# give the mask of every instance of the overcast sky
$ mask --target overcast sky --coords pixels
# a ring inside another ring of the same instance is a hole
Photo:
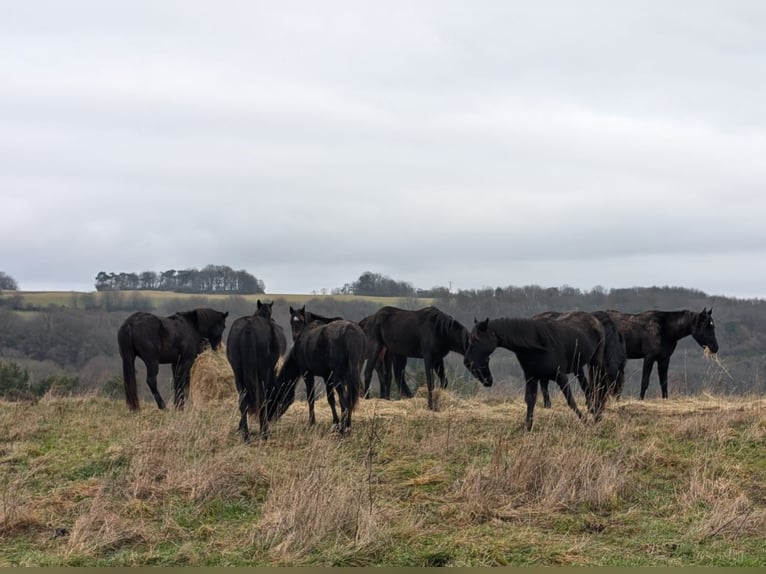
[[[268,293],[307,293],[341,286],[369,270],[425,288],[441,284],[456,289],[532,284],[581,288],[674,285],[737,297],[766,297],[766,2],[723,1],[382,1],[57,1],[4,2],[0,19],[0,269],[16,279],[21,289],[92,290],[97,272],[200,268],[210,263],[245,269],[265,282]]]

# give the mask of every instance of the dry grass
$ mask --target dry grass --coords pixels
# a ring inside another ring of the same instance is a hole
[[[244,445],[236,432],[238,416],[234,399],[180,412],[146,409],[132,414],[119,402],[102,399],[51,399],[32,405],[0,403],[0,526],[0,565],[342,565],[687,564],[751,563],[766,556],[761,532],[766,524],[766,428],[761,397],[737,399],[709,396],[658,401],[624,401],[610,405],[600,425],[580,423],[564,404],[538,410],[534,432],[523,430],[525,406],[517,395],[504,401],[463,399],[440,389],[438,413],[427,410],[425,394],[403,401],[364,400],[355,414],[351,436],[341,439],[331,433],[330,412],[323,400],[317,403],[318,425],[308,429],[306,402],[297,401],[273,427],[271,439]],[[668,549],[682,547],[686,553],[681,559]]]

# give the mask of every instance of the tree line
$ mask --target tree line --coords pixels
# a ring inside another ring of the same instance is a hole
[[[614,289],[595,288],[585,292],[567,286],[552,288],[530,285],[462,291],[434,299],[432,304],[453,316],[470,329],[475,318],[528,317],[543,311],[591,310],[613,308],[628,312],[637,312],[647,309],[700,309],[712,306],[720,348],[719,355],[726,370],[704,357],[698,345],[689,337],[681,341],[671,363],[671,387],[692,394],[703,390],[738,393],[766,393],[766,301],[758,299],[745,300],[710,296],[698,290],[669,287]],[[106,292],[74,295],[67,306],[30,307],[21,294],[6,293],[0,299],[0,362],[17,364],[28,371],[28,377],[11,366],[3,371],[7,390],[23,388],[34,396],[49,389],[55,391],[90,392],[108,387],[121,393],[121,369],[116,340],[117,328],[133,310],[148,311],[163,315],[197,307],[211,307],[229,312],[234,317],[253,314],[254,302],[236,294],[216,301],[200,295],[153,299],[139,293]],[[414,309],[426,304],[415,297],[405,297],[385,303],[362,297],[342,298],[307,296],[303,302],[309,310],[328,316],[340,316],[357,321],[387,304]],[[500,351],[493,355],[493,367],[499,380],[514,381],[503,384],[520,385],[520,368],[512,354]],[[465,380],[465,385],[477,386],[464,372],[461,357],[450,353],[447,358],[451,381]],[[289,304],[277,297],[274,308],[274,319],[289,333]],[[640,377],[640,361],[630,361],[625,396],[637,390]],[[420,377],[423,361],[411,360],[407,376]],[[48,377],[62,373],[71,378],[54,381]],[[656,390],[656,380],[652,381],[650,393]]]
[[[389,297],[422,297],[426,298],[441,297],[449,295],[448,287],[437,286],[427,289],[416,288],[411,282],[396,280],[382,274],[369,271],[364,271],[357,280],[345,284],[341,287],[332,290],[333,295],[347,295]]]
[[[233,270],[230,266],[209,264],[200,270],[193,268],[179,270],[171,269],[159,272],[145,271],[138,273],[100,271],[95,278],[95,287],[97,291],[118,291],[147,290],[168,291],[182,293],[227,294],[259,294],[265,292],[265,283],[245,270]]]

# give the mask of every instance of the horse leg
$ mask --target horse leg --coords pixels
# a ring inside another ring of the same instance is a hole
[[[340,397],[341,393],[341,386],[337,384],[333,375],[330,375],[325,381],[327,400],[332,412],[333,424],[333,430],[343,432],[340,419],[338,416],[336,408],[335,393],[334,389],[337,388]],[[341,395],[341,409],[343,408],[344,401]]]
[[[249,401],[246,389],[243,388],[239,395],[240,423],[239,421],[238,431],[241,435],[245,443],[249,443],[251,439],[247,420],[249,404]]]
[[[159,361],[150,361],[146,362],[145,361],[147,374],[147,383],[154,397],[159,409],[164,410],[166,407],[165,403],[157,387],[157,377],[159,369]]]
[[[405,377],[407,358],[406,356],[397,356],[392,359],[394,373],[400,393],[400,397],[413,398],[414,395],[406,383]]]
[[[424,356],[425,370],[428,394],[428,406],[429,410],[436,411],[435,404],[433,399],[434,381],[434,366],[432,363],[430,356]]]
[[[270,373],[268,368],[260,367],[256,373],[256,392],[260,394],[260,400],[257,400],[260,432],[260,438],[264,440],[268,439],[270,433],[268,411],[268,403],[269,399],[267,391],[270,375],[273,376],[273,371]]]
[[[590,374],[590,386],[586,395],[588,402],[588,410],[593,415],[595,422],[601,421],[602,413],[606,402],[608,390],[608,375],[605,369],[597,366],[591,366],[589,370]]]
[[[569,380],[566,373],[559,372],[557,376],[557,382],[565,396],[568,405],[574,412],[582,420],[583,416],[577,405],[570,387]]]
[[[589,372],[590,378],[585,377],[584,370],[581,366],[577,371],[577,378],[586,399],[586,406],[590,411],[592,404],[592,397],[594,390],[594,371],[592,367]]]
[[[337,393],[340,404],[341,412],[340,420],[338,426],[339,434],[344,435],[350,430],[350,407],[348,394],[346,391],[346,386],[347,382],[345,379],[341,380],[335,380],[333,385]]]
[[[379,395],[381,399],[390,400],[391,384],[392,370],[391,372],[392,365],[391,354],[389,350],[385,350],[379,357],[377,366],[376,366],[379,382]]]
[[[624,387],[624,378],[625,380],[624,368],[621,368],[618,373],[618,375],[613,388],[612,394],[616,401],[621,399],[621,395]]]
[[[640,399],[643,400],[647,391],[649,384],[650,376],[654,363],[655,359],[648,356],[644,358],[642,371],[642,375],[640,395]]]
[[[373,371],[376,367],[385,349],[383,347],[377,340],[374,340],[368,349],[366,365],[364,371],[364,385],[365,397],[369,397],[369,389]],[[380,382],[381,388],[382,386],[382,382]]]
[[[444,361],[441,359],[436,363],[435,368],[437,374],[440,380],[440,388],[447,389],[448,383],[445,373]]]
[[[185,361],[176,365],[174,362],[173,367],[174,406],[178,410],[183,410],[185,401],[186,390],[188,389],[190,380],[190,372],[193,361]]]
[[[313,375],[306,374],[304,376],[304,380],[306,388],[307,400],[309,408],[309,426],[312,426],[316,423],[314,406],[315,404],[315,392],[314,379]]]
[[[657,361],[658,371],[662,396],[663,399],[668,399],[668,373],[670,357],[661,359]]]
[[[543,404],[544,408],[550,409],[552,405],[551,404],[549,389],[549,382],[547,378],[540,378],[539,381],[540,390],[541,390],[543,398]],[[536,392],[535,395],[536,398]]]
[[[533,424],[533,416],[537,395],[537,390],[539,382],[541,383],[543,379],[539,380],[535,377],[525,377],[526,378],[525,389],[525,401],[527,406],[526,421],[526,425],[527,431],[531,431]],[[545,379],[546,386],[547,388],[547,379]]]

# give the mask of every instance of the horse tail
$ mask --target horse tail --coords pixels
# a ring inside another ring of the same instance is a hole
[[[626,347],[624,338],[613,321],[607,320],[603,322],[605,334],[604,360],[610,385],[616,381],[624,370],[627,359]]]
[[[361,375],[362,368],[367,352],[367,337],[361,329],[357,327],[356,329],[350,329],[347,335],[349,338],[347,346],[347,361],[346,370],[347,390],[348,406],[349,412],[353,411],[359,400],[363,392],[363,383]]]
[[[271,351],[277,359],[274,365],[273,372],[270,370],[270,383],[268,386],[269,402],[267,408],[267,415],[269,422],[281,417],[294,402],[297,382],[299,377],[295,377],[283,378],[280,384],[280,376],[285,368],[288,357],[283,357],[283,353],[285,345],[284,336],[280,328],[273,323],[271,333]]]
[[[132,411],[137,411],[140,407],[138,398],[135,367],[135,353],[133,347],[131,327],[130,322],[126,320],[119,329],[117,335],[119,351],[122,361],[125,397],[128,408]]]

